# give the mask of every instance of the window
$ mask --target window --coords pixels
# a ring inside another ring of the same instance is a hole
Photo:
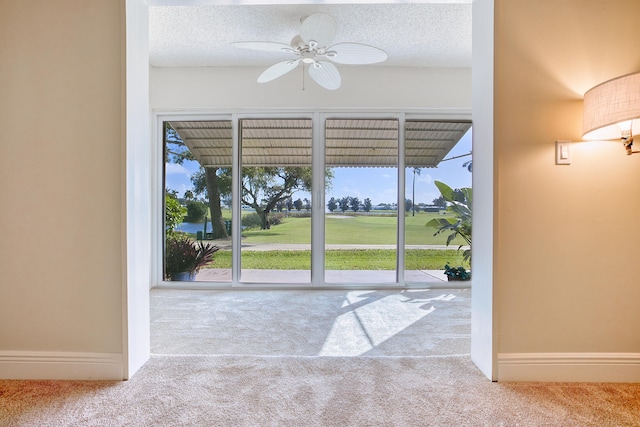
[[[308,286],[399,285],[443,280],[443,276],[432,271],[444,269],[445,262],[459,262],[457,244],[445,249],[446,235],[433,235],[435,230],[425,226],[430,219],[448,217],[433,181],[441,180],[455,188],[471,186],[471,174],[461,165],[470,160],[470,122],[408,119],[402,114],[353,116],[316,113],[298,116],[237,114],[224,119],[200,120],[167,120],[164,124],[164,221],[164,280],[208,282],[215,286],[272,286],[285,285]],[[189,276],[174,276],[169,244],[177,236],[187,238],[196,250],[214,246],[213,261]]]

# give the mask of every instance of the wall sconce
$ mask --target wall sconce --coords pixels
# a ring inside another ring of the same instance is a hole
[[[585,93],[584,98],[583,140],[600,140],[621,139],[629,155],[639,151],[632,151],[633,137],[633,128],[635,123],[636,132],[640,131],[640,73],[634,73],[610,80],[594,87]]]

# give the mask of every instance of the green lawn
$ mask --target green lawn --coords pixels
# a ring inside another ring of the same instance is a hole
[[[361,250],[329,250],[325,252],[325,268],[331,270],[393,270],[396,266],[396,252],[392,250]],[[311,254],[309,250],[300,250],[298,251],[243,251],[242,256],[242,267],[249,269],[275,269],[282,270],[311,269]],[[454,249],[443,250],[421,249],[405,251],[405,270],[442,270],[446,263],[453,265],[462,265],[462,254]],[[208,268],[231,268],[231,251],[223,250],[215,253],[214,262]]]
[[[243,242],[252,243],[275,243],[298,244],[309,244],[311,240],[311,218],[285,218],[281,224],[272,226],[270,230],[261,230],[257,228],[243,231]]]
[[[325,220],[327,244],[339,244],[396,245],[397,218],[393,217],[377,216],[363,216],[333,217],[329,214]],[[329,250],[325,252],[326,268],[334,270],[393,270],[396,265],[396,250],[359,250]],[[243,243],[258,244],[262,243],[309,244],[311,239],[311,218],[291,218],[284,218],[282,223],[274,226],[269,230],[250,229],[243,232]],[[309,250],[298,251],[242,251],[242,267],[250,269],[310,269],[311,255]],[[430,269],[441,270],[447,262],[454,266],[462,265],[462,253],[456,250],[458,244],[464,243],[456,240],[447,250],[405,250],[405,268],[409,270]],[[407,245],[445,245],[447,234],[434,236],[435,229],[424,225],[433,217],[445,217],[436,213],[419,212],[414,216],[409,215],[405,217],[405,237]],[[231,251],[222,250],[215,255],[215,262],[209,267],[218,268],[231,268]]]
[[[369,216],[353,216],[342,218],[327,216],[325,222],[326,231],[325,243],[330,244],[396,244],[397,219],[393,217]],[[311,218],[285,218],[282,224],[274,226],[269,230],[252,229],[243,231],[243,237],[247,243],[306,243],[310,243],[311,237]],[[435,229],[424,225],[433,217],[445,217],[436,213],[427,213],[421,212],[405,218],[405,240],[407,245],[445,245],[447,234],[434,235]],[[464,244],[463,239],[452,242],[452,248],[456,248],[458,244]]]

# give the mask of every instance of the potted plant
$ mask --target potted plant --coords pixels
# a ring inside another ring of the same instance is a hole
[[[463,266],[456,267],[452,267],[447,263],[444,268],[445,268],[444,273],[447,277],[448,281],[467,281],[471,279],[471,272],[466,270]]]
[[[213,261],[214,253],[221,249],[217,246],[200,242],[194,243],[189,237],[182,235],[167,235],[165,258],[165,273],[167,278],[173,281],[191,281],[195,280],[196,274],[201,268]]]
[[[471,263],[472,206],[472,188],[463,188],[455,191],[447,185],[439,181],[434,182],[447,204],[447,211],[454,213],[454,218],[434,218],[427,222],[426,226],[438,228],[434,235],[442,233],[449,232],[446,242],[447,247],[459,235],[469,246],[463,250],[463,261]],[[470,280],[471,274],[463,267],[452,268],[447,263],[445,266],[445,273],[449,280]],[[465,245],[459,245],[458,250],[462,249]]]

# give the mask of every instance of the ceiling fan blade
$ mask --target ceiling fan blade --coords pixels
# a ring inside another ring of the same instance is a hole
[[[321,47],[327,47],[334,37],[336,32],[336,23],[333,17],[324,13],[315,13],[304,19],[300,27],[300,35],[303,41],[308,44],[310,41],[314,41]]]
[[[317,61],[309,66],[309,74],[314,81],[326,89],[331,90],[337,90],[341,85],[341,76],[336,66],[330,62],[322,61]]]
[[[332,61],[341,64],[371,64],[385,61],[387,58],[387,53],[380,49],[369,45],[357,43],[339,43],[329,47],[327,57]],[[335,52],[335,56],[331,55],[331,52]]]
[[[260,83],[265,83],[273,80],[289,72],[295,68],[301,60],[297,60],[293,60],[280,62],[268,68],[258,77],[257,82]]]
[[[241,42],[232,42],[230,46],[246,49],[265,51],[293,51],[289,45],[281,43],[264,41],[243,41]]]

